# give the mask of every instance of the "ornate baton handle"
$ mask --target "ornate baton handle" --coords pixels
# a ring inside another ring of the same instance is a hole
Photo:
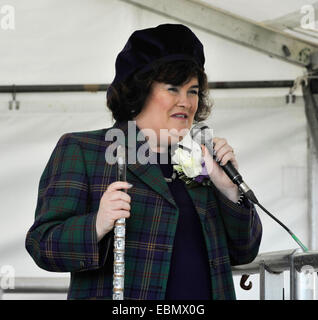
[[[113,290],[113,300],[124,300],[124,285],[125,263],[124,257],[125,251],[125,231],[126,227],[125,222],[125,218],[121,218],[116,221],[114,227],[114,257]],[[123,146],[119,145],[117,149],[117,155],[118,177],[118,181],[126,181],[126,172],[125,149]]]

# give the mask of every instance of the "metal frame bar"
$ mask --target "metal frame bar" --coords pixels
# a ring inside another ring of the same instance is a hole
[[[17,294],[24,293],[67,293],[69,285],[70,279],[65,277],[65,278],[61,277],[57,278],[49,277],[46,278],[42,277],[16,277],[14,280],[14,288],[0,288],[0,301],[3,295],[9,293],[13,293]]]
[[[307,84],[303,82],[302,87],[303,95],[305,103],[305,112],[311,135],[317,152],[318,148],[318,79],[309,79]],[[317,91],[316,95],[316,99],[314,96],[315,91]]]
[[[180,0],[176,1],[166,0],[120,0],[136,6],[167,17],[171,18],[200,29],[233,42],[253,49],[273,57],[279,58],[287,62],[301,66],[308,66],[311,62],[311,55],[317,51],[318,45],[312,42],[303,40],[284,32],[270,28],[265,25],[233,14],[197,0]]]
[[[109,85],[107,84],[67,84],[45,85],[16,85],[0,85],[0,93],[47,93],[51,92],[56,93],[71,92],[91,92],[106,91]]]
[[[307,146],[308,150],[307,155],[307,185],[308,207],[308,213],[309,221],[308,219],[309,239],[309,246],[310,250],[317,250],[318,248],[317,228],[318,218],[318,200],[317,196],[318,192],[318,149],[315,147],[312,135],[311,134],[309,126],[307,129],[308,144]]]
[[[271,27],[280,29],[293,28],[298,27],[303,16],[303,15],[300,10],[295,11],[274,19],[270,20],[263,21],[262,23],[266,25]],[[314,3],[310,5],[314,8],[315,17],[318,17],[318,3]]]
[[[284,273],[282,272],[274,272],[269,269],[266,265],[264,261],[262,261],[259,266],[260,278],[260,300],[284,300]]]
[[[299,286],[296,268],[295,265],[295,253],[297,252],[295,249],[295,251],[291,253],[289,257],[290,267],[289,272],[290,270],[290,299],[293,300],[297,300],[298,296],[297,295],[298,289],[299,291]]]
[[[75,92],[93,92],[106,91],[110,84],[67,84],[45,85],[16,85],[0,85],[0,93],[10,93],[14,94],[19,93],[52,93]],[[294,81],[292,80],[268,80],[266,81],[241,81],[209,82],[208,85],[209,89],[239,89],[262,88],[289,88],[293,87]]]

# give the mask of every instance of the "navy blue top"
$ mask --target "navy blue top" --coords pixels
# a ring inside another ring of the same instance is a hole
[[[179,209],[179,217],[175,236],[169,275],[166,291],[165,300],[191,299],[212,300],[212,293],[211,280],[209,267],[207,250],[199,217],[191,198],[186,190],[185,183],[181,180],[177,178],[168,184],[169,188]],[[158,162],[165,177],[171,177],[173,171],[173,167],[170,160],[168,164],[159,164],[159,152],[157,155]]]

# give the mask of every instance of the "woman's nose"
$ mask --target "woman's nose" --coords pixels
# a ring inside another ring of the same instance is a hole
[[[184,93],[185,92],[180,92],[180,94],[178,96],[178,101],[177,105],[182,107],[189,108],[191,107],[191,101],[189,97],[186,92]]]

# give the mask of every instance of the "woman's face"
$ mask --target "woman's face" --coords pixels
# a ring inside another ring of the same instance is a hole
[[[166,83],[158,82],[154,82],[151,88],[150,93],[141,112],[135,118],[137,126],[141,129],[150,129],[155,132],[157,138],[156,142],[163,146],[167,144],[173,144],[178,142],[186,134],[187,130],[191,128],[198,106],[199,96],[198,98],[199,86],[198,81],[196,77],[193,77],[185,84],[178,86],[171,85]]]

